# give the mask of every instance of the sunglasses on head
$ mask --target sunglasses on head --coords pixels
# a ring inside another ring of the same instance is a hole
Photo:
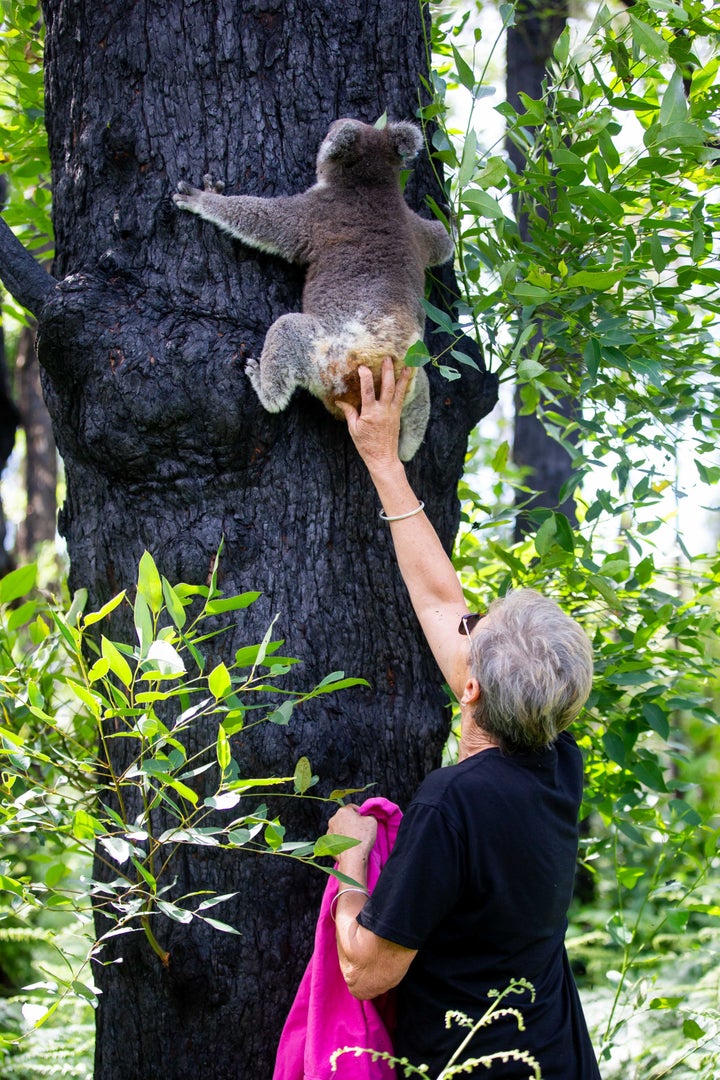
[[[470,613],[462,616],[458,629],[459,634],[465,634],[469,637],[471,636],[472,632],[486,613]]]

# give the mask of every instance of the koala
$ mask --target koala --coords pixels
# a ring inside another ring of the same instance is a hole
[[[400,188],[399,171],[416,156],[423,142],[420,130],[412,123],[399,122],[376,128],[351,118],[333,122],[318,151],[315,184],[304,193],[285,197],[223,196],[223,185],[206,175],[202,191],[181,182],[173,199],[179,208],[196,214],[253,247],[307,267],[301,312],[282,315],[268,330],[260,358],[248,360],[246,371],[264,409],[276,413],[286,408],[296,388],[303,387],[321,400],[334,417],[344,418],[336,403],[341,400],[360,408],[359,364],[372,369],[377,390],[383,357],[392,356],[397,377],[409,347],[423,336],[424,312],[419,299],[424,295],[425,268],[446,262],[453,254],[453,243],[441,222],[422,219],[406,205]],[[412,459],[424,437],[430,410],[429,385],[425,370],[417,368],[407,390],[401,420],[399,451],[402,460]]]

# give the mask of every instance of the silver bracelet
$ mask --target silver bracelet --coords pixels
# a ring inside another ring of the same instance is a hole
[[[379,517],[386,522],[392,522],[404,520],[416,515],[421,512],[422,512],[425,506],[424,502],[421,500],[416,508],[406,513],[400,515],[390,516],[386,515],[382,508],[379,512]]]
[[[334,923],[337,920],[334,912],[334,908],[341,895],[347,893],[360,893],[369,898],[369,892],[365,889],[357,887],[348,887],[338,891],[338,892],[332,900],[330,904],[330,915]]]

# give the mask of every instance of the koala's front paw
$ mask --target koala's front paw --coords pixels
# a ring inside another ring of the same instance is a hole
[[[182,209],[193,210],[202,192],[198,189],[194,188],[181,180],[177,186],[178,190],[172,197],[175,204]]]
[[[266,368],[263,378],[263,366],[260,359],[254,358],[247,358],[245,365],[245,372],[260,402],[265,410],[272,413],[280,412],[286,407],[292,394],[292,387],[289,392],[285,391],[278,399],[277,392],[277,387],[273,387],[272,380],[268,380],[268,372]]]
[[[246,359],[245,368],[245,373],[259,398],[261,396],[261,392],[260,388],[261,384],[260,359],[250,357]]]
[[[213,181],[211,174],[205,174],[203,177],[203,183],[204,191],[214,193],[221,194],[224,190],[225,186],[222,181]]]
[[[183,181],[178,182],[177,191],[173,196],[173,200],[178,207],[193,212],[198,212],[204,193],[221,194],[224,190],[224,183],[220,181],[214,182],[208,173],[203,178],[203,189],[197,189]]]

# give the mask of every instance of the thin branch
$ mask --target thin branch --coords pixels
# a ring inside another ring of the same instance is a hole
[[[0,279],[10,293],[20,305],[26,308],[33,316],[37,317],[50,291],[56,283],[56,279],[47,273],[16,237],[2,217],[0,217]]]

